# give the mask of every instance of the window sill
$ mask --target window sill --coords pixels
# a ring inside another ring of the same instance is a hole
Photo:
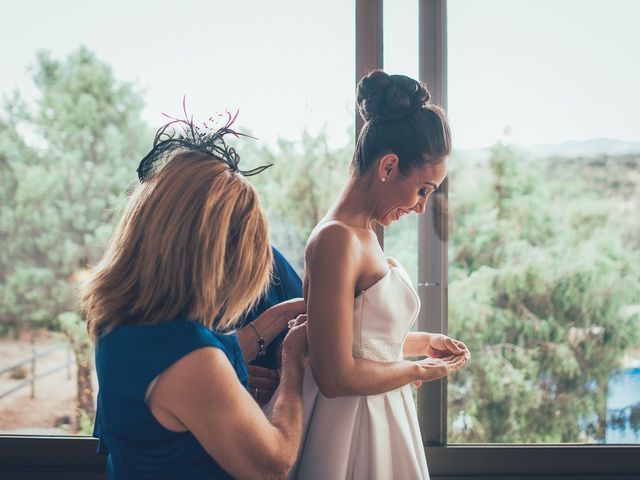
[[[528,444],[523,445],[501,444],[456,444],[445,446],[427,446],[426,450],[431,476],[453,479],[474,478],[482,477],[491,478],[521,478],[525,475],[527,479],[538,477],[548,480],[552,477],[567,478],[572,477],[584,479],[589,478],[600,478],[610,480],[617,478],[640,478],[640,446],[636,445]]]
[[[640,479],[640,445],[520,445],[496,444],[484,445],[456,444],[445,446],[427,446],[426,450],[430,472],[433,480],[468,480],[480,478],[519,479],[525,478],[529,480],[540,479],[550,480],[554,478],[590,480]],[[46,474],[46,478],[61,479],[106,479],[105,456],[96,454],[97,440],[90,437],[71,436],[67,437],[23,436],[1,435],[0,440],[0,477],[20,479],[34,478],[34,474]]]

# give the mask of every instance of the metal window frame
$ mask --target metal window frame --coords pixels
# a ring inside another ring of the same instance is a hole
[[[448,181],[446,178],[438,191],[434,193],[423,215],[419,217],[418,230],[418,291],[422,306],[418,319],[419,330],[437,333],[446,333],[448,329],[447,292],[448,281],[447,270],[448,225],[447,218]],[[419,0],[419,72],[420,80],[425,83],[430,90],[432,101],[446,109],[447,105],[447,67],[446,0]],[[446,378],[424,384],[418,392],[418,410],[420,426],[425,445],[444,445],[447,441],[447,382]]]

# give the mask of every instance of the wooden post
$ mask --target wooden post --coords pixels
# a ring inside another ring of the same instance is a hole
[[[35,349],[32,344],[32,348],[31,369],[31,394],[30,396],[32,399],[35,398],[35,387],[36,365],[36,353]]]
[[[71,354],[71,348],[68,344],[66,348],[67,365],[67,369],[66,367],[67,373],[67,380],[71,379],[71,363],[72,359]]]

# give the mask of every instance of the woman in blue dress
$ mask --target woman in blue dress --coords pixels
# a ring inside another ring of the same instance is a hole
[[[272,251],[269,245],[267,223],[255,191],[245,177],[259,170],[244,172],[238,168],[238,155],[224,143],[224,135],[231,132],[231,121],[219,130],[201,132],[187,119],[182,134],[167,134],[166,126],[157,133],[152,151],[142,161],[138,170],[140,183],[133,192],[102,261],[94,269],[82,297],[89,333],[96,345],[96,366],[99,384],[96,430],[102,451],[108,452],[107,467],[110,479],[279,478],[285,476],[294,461],[300,441],[302,416],[301,387],[306,358],[306,327],[302,301],[294,300],[271,307],[236,335],[234,329],[245,312],[251,309],[268,287],[272,266]],[[282,349],[283,366],[274,399],[276,406],[267,418],[248,390],[246,360],[250,360],[294,318]]]

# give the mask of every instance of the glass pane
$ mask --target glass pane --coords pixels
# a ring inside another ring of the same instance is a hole
[[[51,4],[26,0],[12,7],[0,32],[0,42],[5,46],[0,87],[4,100],[0,114],[0,433],[90,434],[96,390],[92,348],[77,309],[75,291],[89,269],[101,256],[129,187],[135,182],[138,162],[151,146],[154,131],[168,120],[160,112],[180,117],[183,97],[196,122],[220,112],[239,110],[238,128],[259,138],[237,143],[243,168],[273,162],[273,168],[254,178],[271,221],[272,239],[301,273],[304,243],[344,180],[353,147],[355,24],[353,3],[336,0],[317,2],[190,1],[161,5],[151,1],[103,3],[62,0]]]
[[[469,344],[473,362],[450,378],[448,404],[449,442],[531,442],[638,443],[640,439],[640,163],[640,130],[636,121],[640,99],[640,35],[635,20],[640,14],[638,1],[529,1],[487,0],[482,2],[448,1],[449,66],[449,108],[456,150],[450,162],[449,332]]]
[[[414,0],[401,0],[392,2],[383,2],[383,59],[384,71],[390,74],[403,74],[415,79],[419,78],[418,35],[418,2]],[[384,230],[384,246],[385,254],[398,260],[410,276],[416,288],[418,281],[418,218],[416,214],[412,213],[395,222]],[[414,324],[412,330],[416,329],[418,324]]]

